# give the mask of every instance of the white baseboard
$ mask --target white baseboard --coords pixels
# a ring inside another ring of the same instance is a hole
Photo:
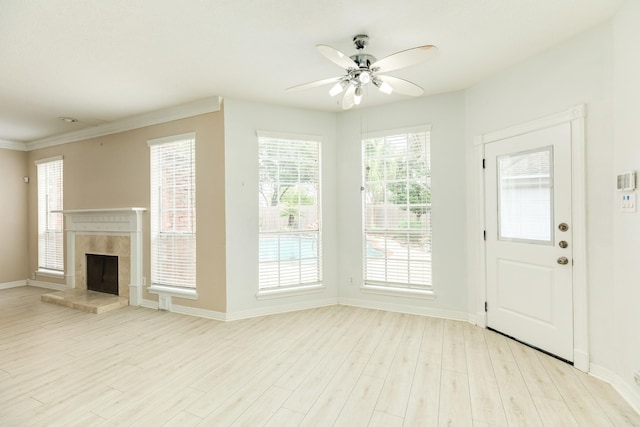
[[[338,304],[357,307],[396,312],[442,318],[447,319],[464,321],[474,323],[468,312],[462,312],[424,307],[417,307],[412,305],[408,305],[385,302],[377,301],[364,301],[359,299],[347,298],[338,298]]]
[[[640,414],[640,393],[636,387],[626,382],[617,374],[609,369],[599,365],[592,363],[590,365],[590,370],[589,374],[610,384],[630,405],[634,410]]]
[[[47,282],[36,280],[28,279],[26,285],[30,286],[48,289],[61,291],[67,289],[66,285]]]
[[[143,299],[142,298],[140,305],[140,307],[152,309],[159,309],[159,305],[158,301]]]
[[[479,312],[475,314],[469,313],[467,318],[468,322],[482,328],[486,328],[487,326],[487,317],[486,312]]]
[[[185,306],[177,305],[173,304],[171,311],[177,313],[199,317],[215,320],[226,321],[226,314],[224,313],[211,310],[204,309]]]
[[[330,298],[325,300],[275,306],[227,313],[204,309],[171,304],[171,312],[217,320],[226,321],[232,321],[244,319],[264,316],[327,306],[334,305],[338,303],[336,299]],[[159,305],[157,301],[142,299],[141,307],[159,310]]]
[[[592,368],[591,369],[590,362],[590,357],[588,352],[578,349],[574,349],[574,357],[573,364],[575,368],[580,370],[584,372],[590,372]]]
[[[264,316],[302,310],[322,307],[334,305],[338,304],[338,300],[335,298],[326,298],[312,301],[289,304],[284,304],[234,312],[226,313],[226,320],[231,321]]]
[[[0,290],[5,289],[15,288],[17,287],[26,286],[27,284],[27,280],[19,280],[19,281],[0,283]]]

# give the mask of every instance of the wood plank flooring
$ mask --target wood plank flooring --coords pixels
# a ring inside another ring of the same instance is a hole
[[[127,425],[150,426],[387,426],[640,426],[640,416],[609,385],[580,372],[566,364],[492,332],[463,322],[342,306],[334,306],[226,323],[147,309],[129,307],[98,315],[40,302],[40,296],[48,290],[26,287],[0,290],[0,426],[114,426]]]

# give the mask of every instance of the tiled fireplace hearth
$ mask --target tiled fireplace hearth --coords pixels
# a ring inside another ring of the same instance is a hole
[[[131,208],[101,209],[67,210],[61,211],[65,216],[66,224],[67,250],[66,283],[68,289],[87,289],[86,262],[87,254],[109,255],[118,257],[118,294],[122,297],[128,297],[130,305],[139,306],[142,301],[142,288],[143,284],[142,265],[142,213],[147,209],[133,207]]]

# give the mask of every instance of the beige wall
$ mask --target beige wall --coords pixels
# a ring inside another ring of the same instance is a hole
[[[0,149],[0,284],[18,281],[27,279],[28,273],[27,265],[28,255],[28,244],[25,238],[27,230],[27,200],[28,188],[35,184],[24,184],[23,177],[28,175],[27,160],[28,156],[27,152]]]
[[[197,301],[174,298],[175,304],[222,312],[226,312],[224,173],[224,131],[223,112],[220,111],[129,131],[33,151],[29,153],[29,172],[32,177],[36,176],[35,160],[60,155],[64,156],[64,209],[91,209],[133,207],[149,208],[150,173],[148,140],[190,132],[196,132],[197,242]],[[35,248],[37,244],[37,187],[33,178],[29,194],[29,243]],[[147,211],[143,217],[144,248],[143,273],[149,283],[150,265],[149,215]],[[29,272],[37,270],[37,252],[31,251],[29,258]],[[144,291],[143,298],[153,300],[158,298]],[[56,282],[49,278],[41,279]]]

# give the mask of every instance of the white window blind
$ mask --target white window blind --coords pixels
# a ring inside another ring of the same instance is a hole
[[[63,157],[56,157],[36,162],[37,168],[38,190],[38,270],[64,271],[63,223],[63,214],[55,211],[63,210]]]
[[[363,196],[364,212],[364,268],[365,284],[381,286],[430,290],[432,285],[431,274],[431,177],[429,139],[429,130],[413,130],[392,132],[363,140],[364,186]]]
[[[320,181],[320,142],[316,140],[307,140],[259,135],[259,289],[263,290],[321,283],[321,252]]]
[[[196,187],[195,164],[195,133],[149,141],[151,161],[151,284],[192,288],[196,288]]]

